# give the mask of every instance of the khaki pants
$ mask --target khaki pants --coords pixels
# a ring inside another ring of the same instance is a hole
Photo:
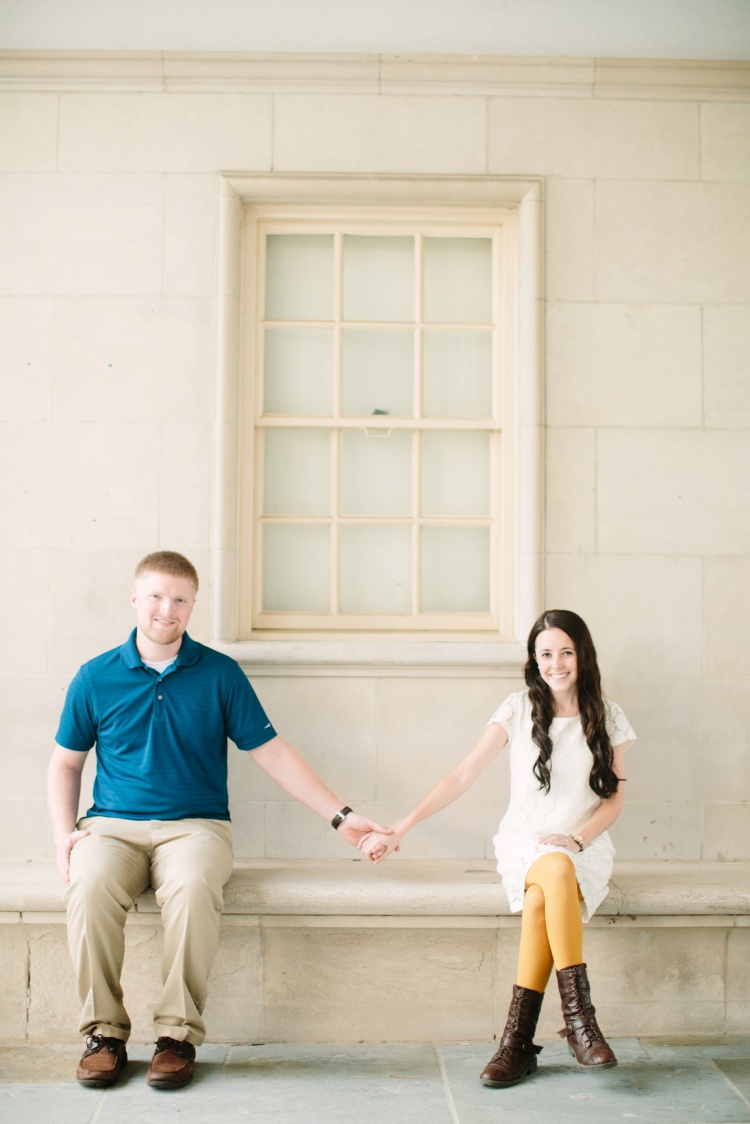
[[[120,980],[124,953],[124,924],[135,898],[151,883],[161,910],[164,933],[163,987],[154,1012],[155,1037],[166,1036],[200,1045],[206,1035],[202,1014],[206,1000],[208,976],[217,946],[224,887],[232,871],[231,827],[228,822],[213,820],[145,821],[92,817],[81,820],[78,826],[92,833],[75,844],[71,854],[71,884],[66,895],[68,938],[82,1009],[79,1029],[85,1035],[97,1033],[127,1041],[131,1023],[125,1008]]]

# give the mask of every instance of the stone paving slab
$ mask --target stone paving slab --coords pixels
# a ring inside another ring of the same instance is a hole
[[[514,1088],[500,1090],[483,1088],[477,1078],[492,1052],[492,1044],[474,1042],[440,1046],[427,1043],[331,1044],[206,1045],[200,1049],[195,1081],[186,1089],[164,1092],[147,1088],[144,1079],[154,1045],[129,1045],[129,1063],[120,1083],[110,1091],[80,1088],[73,1077],[80,1047],[0,1047],[0,1124],[145,1124],[199,1124],[218,1119],[224,1124],[327,1124],[343,1115],[353,1121],[377,1120],[379,1124],[492,1124],[507,1119],[519,1124],[604,1124],[619,1120],[647,1124],[750,1124],[750,1038],[716,1042],[622,1039],[612,1042],[621,1063],[617,1068],[595,1074],[578,1069],[562,1041],[545,1041],[537,1073]]]

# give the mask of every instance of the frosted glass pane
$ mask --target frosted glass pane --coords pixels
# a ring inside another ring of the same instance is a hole
[[[401,415],[411,415],[413,411],[413,352],[414,336],[412,331],[373,331],[350,329],[343,332],[343,411],[346,416],[381,413]]]
[[[334,266],[332,235],[289,235],[273,234],[266,237],[266,285],[265,318],[275,320],[333,320],[333,288]]]
[[[487,612],[490,608],[489,568],[489,528],[439,527],[426,526],[422,528],[422,610],[426,612]]]
[[[330,612],[329,574],[330,570],[330,528],[326,526],[263,526],[263,609],[270,611],[305,611]]]
[[[424,317],[426,321],[441,323],[488,323],[492,317],[492,243],[490,238],[426,238],[424,242]]]
[[[342,512],[346,515],[408,515],[411,511],[412,437],[409,431],[393,431],[387,436],[381,431],[371,431],[369,436],[359,430],[347,430],[343,432],[342,467]]]
[[[488,332],[445,332],[426,331],[424,337],[424,361],[423,404],[424,414],[429,417],[488,417],[492,411],[492,385],[491,372],[492,338]]]
[[[489,514],[489,435],[484,432],[427,431],[423,435],[422,460],[422,510],[425,515],[472,516],[485,516]]]
[[[332,412],[332,378],[333,346],[331,329],[288,329],[266,329],[264,345],[264,414],[293,414],[326,415]]]
[[[346,526],[341,528],[341,610],[348,613],[403,613],[411,611],[411,529],[407,526]]]
[[[346,235],[344,239],[344,319],[351,321],[411,321],[415,320],[414,299],[414,239],[410,237],[385,237]]]
[[[297,515],[324,515],[330,513],[330,434],[328,430],[312,430],[282,428],[264,430],[264,514]]]

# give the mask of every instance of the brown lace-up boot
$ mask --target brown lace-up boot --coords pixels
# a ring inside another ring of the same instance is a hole
[[[534,1044],[532,1040],[537,1026],[544,994],[515,984],[505,1028],[497,1051],[485,1068],[480,1077],[483,1084],[492,1087],[505,1087],[515,1085],[537,1069],[537,1057],[542,1048]]]
[[[585,963],[562,969],[556,972],[565,1024],[565,1028],[558,1033],[568,1040],[569,1049],[579,1066],[591,1069],[606,1069],[617,1065],[617,1059],[604,1037],[597,1023],[595,1009],[591,1001],[590,990]]]

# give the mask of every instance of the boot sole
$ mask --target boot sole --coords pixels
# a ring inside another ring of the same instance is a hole
[[[532,1074],[537,1071],[537,1064],[535,1059],[523,1074],[517,1078],[509,1081],[496,1081],[496,1080],[480,1078],[481,1083],[486,1087],[497,1088],[506,1088],[516,1085]]]

